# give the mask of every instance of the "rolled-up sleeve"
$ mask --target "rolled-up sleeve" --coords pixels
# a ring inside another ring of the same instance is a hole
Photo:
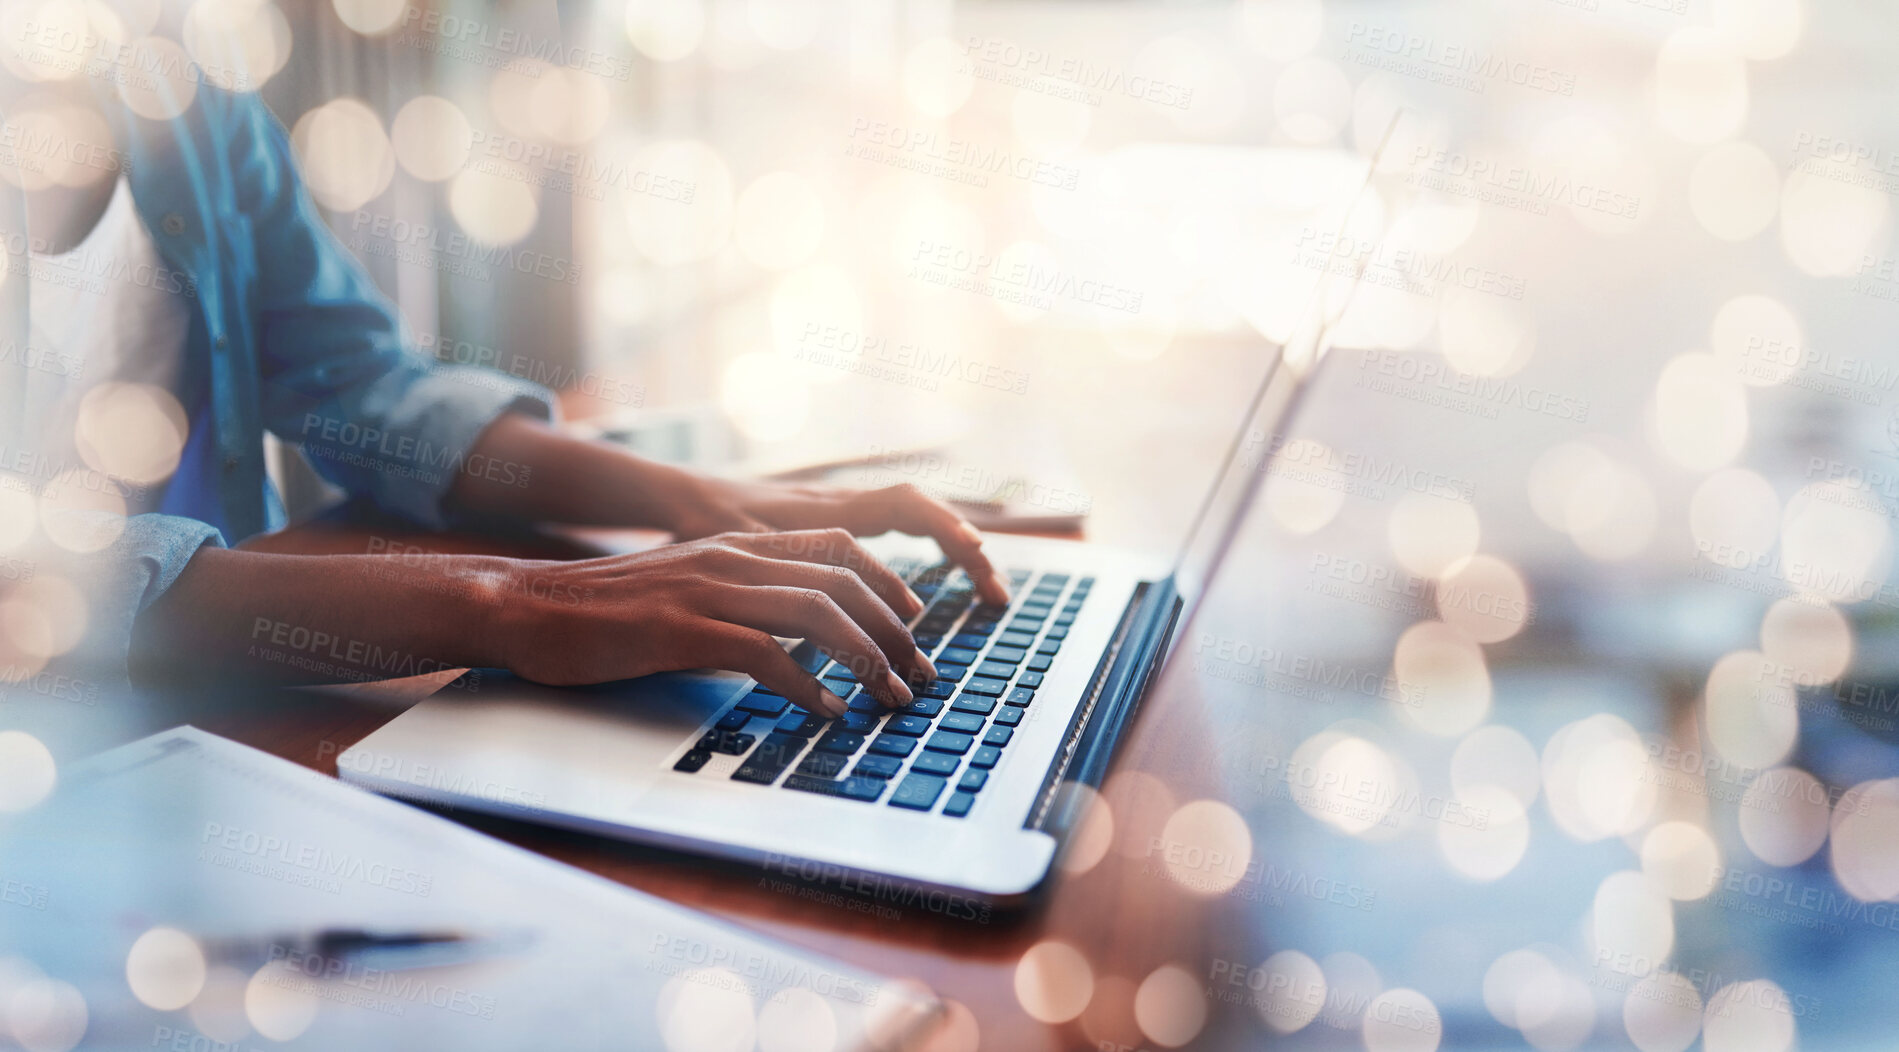
[[[404,336],[398,313],[318,215],[299,178],[283,128],[260,102],[240,105],[240,123],[231,145],[241,211],[257,256],[255,341],[260,355],[262,424],[285,441],[299,445],[314,468],[330,481],[395,513],[438,528],[448,522],[446,498],[464,470],[507,481],[511,474],[526,482],[521,465],[483,463],[471,454],[483,430],[503,413],[520,412],[551,420],[557,413],[552,395],[543,387],[491,369],[438,364],[414,349]]]
[[[193,557],[205,546],[224,548],[225,540],[217,529],[193,518],[145,513],[124,518],[99,512],[75,511],[58,513],[50,524],[65,538],[115,536],[104,548],[82,556],[51,550],[40,553],[54,573],[69,574],[83,585],[89,603],[84,641],[61,662],[93,683],[114,686],[127,682],[127,657],[135,620],[175,583]]]

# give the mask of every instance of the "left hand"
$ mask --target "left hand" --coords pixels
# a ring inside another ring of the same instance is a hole
[[[735,531],[750,532],[842,528],[862,537],[893,530],[934,539],[947,557],[966,571],[984,602],[1006,605],[1009,595],[1003,578],[982,550],[983,539],[979,531],[945,503],[906,483],[875,490],[855,490],[764,482],[749,482],[697,477],[689,492],[672,499],[672,530],[682,541]]]

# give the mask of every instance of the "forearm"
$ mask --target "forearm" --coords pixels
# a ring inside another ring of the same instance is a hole
[[[568,436],[539,421],[511,413],[498,419],[484,431],[471,456],[512,469],[485,473],[461,472],[450,494],[450,503],[457,511],[515,519],[585,525],[672,527],[680,504],[691,501],[697,478],[680,469],[650,461],[613,447]]]
[[[450,668],[506,665],[490,630],[500,603],[515,589],[533,564],[480,556],[299,556],[205,548],[195,554],[175,583],[135,621],[130,663],[135,681],[180,683],[201,675],[246,675],[276,683],[310,683],[392,678]]]

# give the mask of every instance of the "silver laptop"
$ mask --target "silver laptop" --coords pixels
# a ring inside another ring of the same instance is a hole
[[[1005,608],[982,605],[961,573],[943,566],[932,542],[889,534],[866,546],[909,580],[927,605],[911,628],[942,676],[903,710],[890,712],[860,690],[845,669],[804,642],[792,654],[851,705],[844,719],[826,722],[743,676],[723,673],[669,674],[579,690],[484,676],[477,690],[448,690],[416,705],[338,757],[339,777],[380,793],[765,865],[781,873],[857,877],[955,893],[1003,906],[1020,903],[1044,883],[1087,796],[1072,786],[1098,787],[1154,676],[1178,641],[1264,478],[1264,439],[1282,428],[1320,361],[1358,275],[1326,272],[1296,334],[1282,346],[1259,343],[1264,371],[1178,556],[1172,563],[1092,544],[996,535],[984,549],[1008,574],[1013,599]]]

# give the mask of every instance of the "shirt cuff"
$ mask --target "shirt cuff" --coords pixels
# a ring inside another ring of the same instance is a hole
[[[446,502],[458,476],[466,473],[512,485],[528,485],[530,470],[526,465],[491,460],[472,453],[481,436],[492,423],[506,413],[517,412],[551,423],[559,418],[554,396],[546,388],[491,369],[471,366],[435,365],[406,392],[407,401],[427,403],[429,409],[418,416],[415,433],[425,448],[440,451],[452,469],[423,478],[385,480],[378,503],[388,510],[437,530],[452,525]]]

